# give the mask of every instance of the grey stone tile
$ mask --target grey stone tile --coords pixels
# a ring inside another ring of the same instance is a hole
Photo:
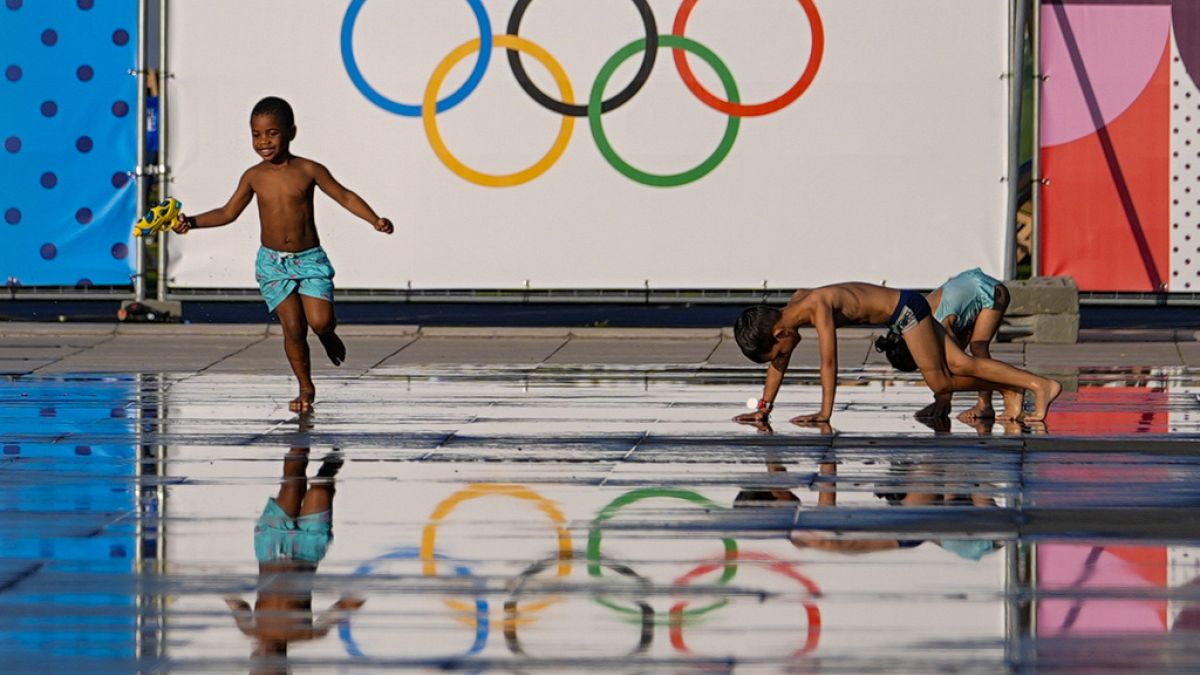
[[[358,337],[342,336],[347,352],[346,361],[340,366],[334,366],[325,355],[324,348],[316,337],[310,334],[308,341],[312,372],[321,375],[345,375],[364,372],[378,364],[417,339],[415,335],[404,337]],[[284,342],[281,336],[272,336],[228,357],[211,368],[211,372],[257,372],[287,374],[291,373],[284,351]]]
[[[655,339],[631,340],[627,339],[577,338],[572,339],[545,362],[553,364],[628,365],[645,364],[699,364],[705,362],[718,344],[718,339],[715,335],[710,339]]]
[[[1200,342],[1180,342],[1177,346],[1184,364],[1190,367],[1200,367]]]
[[[40,372],[187,372],[206,368],[264,338],[245,336],[194,336],[170,334],[162,336],[119,336],[93,348],[53,363]]]
[[[1183,364],[1178,348],[1175,343],[1166,342],[1146,343],[1084,343],[1059,345],[1030,343],[1026,345],[1026,364],[1032,369],[1057,366],[1081,367],[1152,366],[1179,366]]]
[[[566,339],[556,337],[542,338],[454,337],[422,337],[381,364],[382,368],[399,365],[436,364],[476,364],[513,363],[533,364],[540,363],[562,346]]]

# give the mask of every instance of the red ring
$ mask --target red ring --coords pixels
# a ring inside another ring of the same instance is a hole
[[[814,81],[822,61],[825,38],[822,20],[813,0],[798,0],[808,18],[812,35],[809,61],[799,80],[781,96],[766,102],[754,104],[731,103],[712,94],[701,85],[690,68],[683,50],[673,49],[673,57],[679,74],[690,91],[708,106],[728,115],[738,117],[750,117],[766,115],[778,111],[798,99]],[[684,37],[686,26],[692,10],[699,0],[684,0],[680,6],[672,29],[675,36]]]
[[[766,553],[745,551],[738,551],[738,560],[745,559],[772,563],[765,568],[799,582],[813,597],[818,597],[822,594],[815,582],[794,569],[793,565]],[[805,645],[792,655],[798,657],[814,651],[819,644],[821,628],[821,616],[819,608],[812,601],[804,601],[807,621],[807,635]],[[677,651],[687,654],[692,653],[683,640],[684,609],[689,602],[683,600],[672,607],[669,614],[669,633],[671,644]],[[711,572],[725,565],[729,561],[724,560],[714,563],[707,563],[699,566],[675,580],[675,585],[685,585],[695,578]]]

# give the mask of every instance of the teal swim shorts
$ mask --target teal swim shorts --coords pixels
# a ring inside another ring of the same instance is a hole
[[[256,557],[259,562],[272,562],[285,560],[318,563],[324,558],[332,539],[332,513],[328,510],[292,518],[280,507],[274,498],[269,498],[265,508],[256,525],[254,539]]]
[[[284,252],[260,246],[256,261],[255,274],[262,295],[270,311],[274,311],[293,291],[333,303],[333,279],[335,272],[323,248],[319,246],[299,252]]]
[[[987,275],[978,267],[965,271],[948,280],[942,287],[942,298],[934,313],[934,317],[939,323],[951,314],[956,317],[956,330],[961,330],[973,324],[981,311],[994,307],[995,290],[1000,281]]]

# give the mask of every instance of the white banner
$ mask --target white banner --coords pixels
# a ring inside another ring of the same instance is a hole
[[[853,280],[931,288],[965,267],[1002,275],[1007,144],[1007,0],[379,0],[174,0],[170,6],[170,162],[175,175],[172,191],[192,214],[225,204],[243,171],[255,162],[248,126],[250,108],[264,95],[279,95],[293,104],[299,131],[292,152],[318,161],[397,225],[396,235],[383,236],[318,192],[315,218],[343,289],[562,288],[790,288]],[[252,288],[259,219],[253,203],[234,225],[171,238],[170,284],[177,288]],[[564,100],[550,66],[568,81],[582,117],[549,110],[514,78],[506,47],[518,48],[532,90]],[[647,79],[638,87],[645,49],[621,49],[646,35],[644,16],[652,16],[659,45]],[[628,101],[589,120],[585,104],[606,66],[611,75],[600,96]],[[449,109],[421,117],[421,102],[439,66],[445,81],[431,93]],[[480,67],[478,45],[451,52],[483,34],[493,49]],[[515,37],[505,37],[514,7],[526,8]],[[689,54],[680,69],[670,47],[681,47]],[[730,84],[743,103],[728,105]]]

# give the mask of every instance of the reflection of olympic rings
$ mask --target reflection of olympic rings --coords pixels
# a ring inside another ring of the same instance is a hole
[[[750,560],[768,563],[763,569],[783,575],[800,583],[812,597],[819,597],[821,592],[818,586],[810,579],[796,570],[792,564],[765,553],[741,551],[737,556],[739,560]],[[820,610],[814,602],[806,600],[802,603],[805,608],[807,621],[807,633],[805,645],[792,655],[799,656],[812,652],[819,644],[821,628],[821,617]],[[675,649],[683,653],[692,653],[684,642],[683,633],[684,617],[686,613],[687,601],[682,601],[673,606],[670,611],[670,640]],[[676,580],[675,585],[686,585],[699,576],[710,573],[728,561],[721,561],[701,565]]]
[[[351,81],[369,101],[390,112],[409,117],[421,116],[429,142],[439,160],[455,174],[470,182],[489,187],[509,187],[528,182],[546,172],[562,156],[571,137],[574,117],[588,116],[593,137],[602,155],[618,172],[630,179],[650,186],[671,187],[689,184],[712,172],[729,153],[736,139],[740,117],[762,116],[779,111],[799,99],[813,84],[823,59],[825,42],[824,26],[814,0],[798,0],[810,26],[811,40],[808,61],[798,80],[784,94],[763,103],[741,104],[732,74],[711,50],[684,36],[688,21],[698,0],[683,0],[676,15],[671,35],[658,35],[656,21],[647,0],[634,0],[645,30],[645,37],[625,46],[609,59],[594,82],[587,106],[575,104],[569,79],[557,61],[538,45],[518,36],[521,22],[531,0],[517,0],[508,20],[506,35],[494,35],[482,0],[468,0],[479,27],[480,37],[459,46],[438,65],[427,85],[421,105],[404,104],[382,95],[367,82],[358,66],[353,47],[354,26],[365,0],[351,0],[343,22],[341,34],[342,58]],[[658,46],[672,47],[676,69],[690,92],[708,106],[731,117],[716,151],[694,169],[667,175],[650,174],[632,167],[614,152],[604,132],[600,117],[632,99],[644,87],[654,66]],[[493,46],[504,47],[513,73],[522,89],[539,104],[565,116],[551,149],[530,167],[511,174],[487,174],[468,167],[451,154],[442,139],[435,118],[437,114],[453,108],[476,89],[489,65]],[[537,88],[528,75],[520,58],[520,51],[534,57],[548,69],[560,91],[561,100],[555,100]],[[685,52],[693,52],[717,71],[728,98],[720,99],[704,88],[690,68]],[[604,100],[604,89],[617,67],[641,50],[643,61],[630,83],[614,96]],[[444,99],[437,99],[438,91],[452,67],[472,52],[478,52],[476,63],[465,83]]]
[[[593,577],[602,577],[601,552],[602,524],[613,517],[620,509],[639,501],[652,498],[666,498],[684,500],[712,509],[724,508],[692,490],[668,488],[643,488],[633,490],[615,499],[602,509],[594,520],[589,535],[587,548],[588,574]],[[738,548],[735,539],[723,536],[722,541],[725,549],[723,571],[717,583],[725,585],[734,578],[737,572]],[[706,606],[684,610],[681,615],[690,619],[702,615],[727,604],[729,599],[720,599]],[[637,614],[641,611],[629,607],[625,607],[603,597],[597,596],[596,601],[605,606],[625,614]]]
[[[423,562],[423,575],[428,576],[437,576],[437,564],[434,552],[436,541],[437,528],[441,521],[462,502],[488,496],[504,496],[534,502],[538,509],[548,516],[556,525],[559,556],[557,577],[564,577],[570,574],[572,563],[572,544],[570,535],[565,526],[566,519],[554,503],[524,486],[503,484],[473,484],[455,493],[438,504],[431,514],[422,534],[420,557]],[[524,611],[530,613],[539,611],[556,602],[556,597],[537,603],[531,603]],[[454,599],[446,599],[445,604],[458,612],[465,614],[470,611],[466,604]]]
[[[383,109],[402,116],[417,117],[421,115],[421,105],[407,104],[390,99],[379,92],[368,83],[358,67],[353,46],[353,35],[356,22],[365,0],[351,0],[344,18],[341,31],[341,54],[349,77],[362,94],[371,102]],[[492,30],[490,20],[481,0],[467,0],[478,24],[482,45],[475,65],[466,81],[454,93],[437,103],[437,112],[445,112],[463,101],[479,85],[488,66],[491,56]]]
[[[558,558],[552,557],[538,562],[523,571],[519,577],[504,605],[505,611],[503,626],[507,645],[513,654],[522,656],[526,654],[519,640],[517,628],[521,622],[519,618],[518,600],[528,580],[546,570]],[[641,613],[641,629],[639,643],[628,655],[643,654],[652,644],[655,624],[654,611],[647,602],[638,599],[637,603]],[[644,592],[649,589],[649,581],[639,575],[626,565],[607,561],[599,561],[599,565],[606,567],[620,575],[634,579]]]
[[[776,112],[798,99],[812,84],[822,61],[824,49],[824,29],[820,15],[812,0],[798,0],[806,14],[811,29],[811,43],[809,60],[801,76],[791,88],[775,99],[760,104],[741,104],[734,99],[722,100],[709,93],[693,74],[682,50],[676,49],[674,53],[674,61],[682,79],[692,93],[709,106],[728,115],[739,117],[760,116]],[[690,13],[699,0],[684,0],[677,13],[672,31],[675,36],[684,36]]]
[[[631,82],[620,92],[601,104],[601,112],[606,113],[618,108],[632,98],[646,83],[654,66],[657,54],[658,36],[656,20],[647,0],[633,0],[644,24],[646,45],[642,63]],[[582,117],[588,115],[588,107],[580,105],[572,105],[568,102],[558,101],[548,96],[538,88],[529,77],[520,59],[519,50],[509,50],[507,54],[510,67],[518,83],[527,94],[542,106],[564,115]],[[507,29],[508,35],[517,36],[525,11],[532,0],[517,0],[509,19]]]
[[[551,167],[564,152],[570,140],[574,125],[574,117],[563,116],[558,135],[550,150],[539,160],[527,169],[511,174],[502,175],[488,174],[471,169],[451,154],[441,137],[436,121],[435,104],[440,86],[452,67],[468,54],[481,49],[481,41],[477,38],[462,44],[448,55],[435,69],[425,92],[421,114],[428,139],[437,157],[454,173],[474,183],[491,187],[509,187],[527,182],[539,176]],[[494,36],[494,46],[507,48],[513,52],[524,51],[535,57],[550,71],[566,102],[573,103],[573,90],[565,72],[553,57],[542,48],[522,38],[509,35]]]
[[[474,601],[475,621],[474,619],[475,633],[474,642],[464,655],[471,655],[482,651],[487,642],[490,630],[489,621],[489,607],[486,598],[481,596]],[[368,576],[380,562],[391,560],[415,560],[421,558],[421,550],[415,547],[402,547],[359,566],[354,572],[354,576]],[[356,658],[362,658],[366,656],[359,646],[352,633],[353,613],[339,625],[339,636],[348,654]],[[473,577],[471,570],[464,565],[453,565],[455,576],[462,577]],[[433,554],[436,559],[446,559],[442,554]]]

